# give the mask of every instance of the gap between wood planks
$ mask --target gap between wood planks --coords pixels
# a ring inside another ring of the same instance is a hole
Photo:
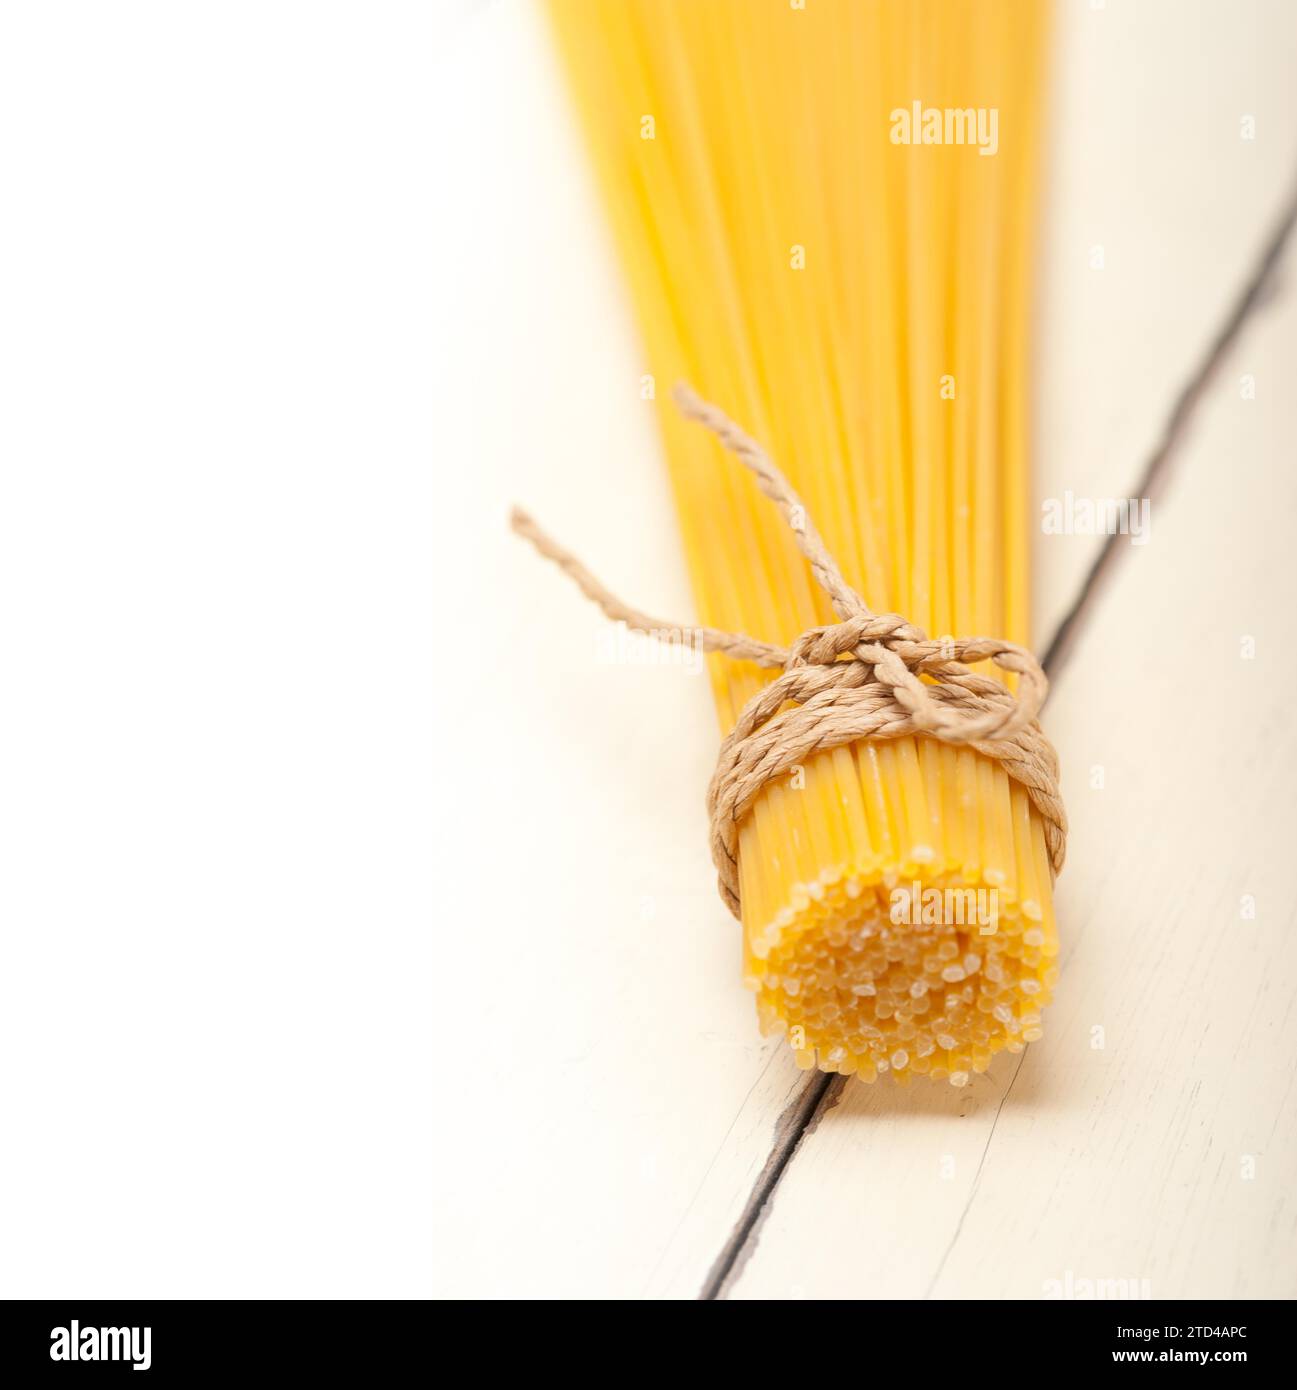
[[[1169,464],[1188,427],[1197,406],[1251,315],[1276,290],[1276,271],[1297,219],[1297,193],[1295,189],[1242,289],[1173,403],[1161,436],[1129,496],[1152,499],[1169,477]],[[778,1185],[806,1137],[813,1132],[825,1114],[838,1104],[848,1078],[839,1074],[816,1072],[777,1121],[770,1154],[730,1235],[712,1265],[698,1297],[702,1302],[723,1299],[757,1245],[761,1226],[772,1208]],[[1065,667],[1098,593],[1115,571],[1122,537],[1115,533],[1106,538],[1070,606],[1058,624],[1041,660],[1052,681]],[[967,1200],[948,1245],[924,1295],[929,1298],[954,1247],[976,1194],[998,1119],[1026,1056],[1022,1051],[1003,1091]]]

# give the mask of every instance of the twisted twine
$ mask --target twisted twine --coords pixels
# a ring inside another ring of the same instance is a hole
[[[1050,863],[1056,875],[1064,863],[1067,821],[1059,790],[1057,754],[1036,720],[1049,684],[1035,655],[1014,643],[982,637],[933,639],[898,614],[874,614],[846,580],[796,493],[762,448],[718,409],[681,384],[673,394],[682,415],[705,426],[753,474],[761,492],[775,504],[840,621],[807,630],[787,649],[723,629],[697,628],[704,649],[783,673],[751,698],[722,744],[707,793],[711,850],[722,898],[735,916],[740,917],[738,846],[740,824],[766,785],[817,752],[864,740],[889,740],[923,733],[948,744],[970,747],[999,763],[1025,790],[1042,819]],[[682,626],[657,620],[621,601],[518,507],[511,512],[511,527],[566,573],[609,618],[652,636]],[[1017,696],[998,681],[969,670],[969,664],[986,660],[1018,676]]]

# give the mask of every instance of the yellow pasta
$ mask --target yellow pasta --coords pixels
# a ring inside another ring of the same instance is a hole
[[[641,329],[647,376],[662,385],[661,424],[699,616],[704,623],[784,644],[834,616],[777,515],[706,433],[676,417],[664,388],[684,378],[764,444],[801,495],[848,579],[876,612],[898,611],[928,631],[1028,639],[1027,359],[1046,6],[1033,0],[956,0],[940,4],[831,0],[550,0],[557,43],[590,148]],[[962,1085],[998,1052],[1034,1040],[1057,971],[1051,873],[1040,816],[999,765],[968,749],[908,738],[823,751],[760,795],[739,836],[745,974],[764,1030],[786,1034],[802,1066],[906,1082],[916,1073]],[[771,673],[713,656],[710,675],[724,730]]]

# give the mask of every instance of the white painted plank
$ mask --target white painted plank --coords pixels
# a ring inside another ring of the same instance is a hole
[[[1041,287],[1036,446],[1038,497],[1122,495],[1158,443],[1169,403],[1188,378],[1297,184],[1297,9],[1287,0],[1110,0],[1098,10],[1087,0],[1064,0],[1058,5]],[[1036,543],[1033,635],[1043,644],[1070,606],[1097,549],[1092,537],[1076,536]],[[1102,250],[1102,270],[1091,264],[1097,248]]]
[[[714,896],[701,801],[717,736],[705,682],[666,670],[602,665],[597,656],[603,622],[502,530],[507,503],[521,499],[623,593],[667,616],[692,612],[657,444],[635,395],[641,367],[596,204],[536,9],[519,3],[475,18],[443,92],[442,178],[450,211],[434,248],[448,326],[436,336],[447,471],[445,561],[475,576],[437,616],[449,649],[475,638],[483,620],[500,624],[497,650],[473,657],[444,774],[447,842],[461,872],[443,887],[446,979],[475,982],[438,999],[449,1063],[433,1084],[447,1139],[429,1175],[435,1214],[433,1286],[448,1292],[695,1296],[765,1162],[779,1117],[800,1083],[784,1052],[759,1045],[749,996],[739,987],[736,931]],[[1146,356],[1191,358],[1253,252],[1282,180],[1277,139],[1264,149],[1268,175],[1229,183],[1237,224],[1166,272],[1159,291],[1184,311],[1173,323],[1121,278],[1096,314],[1090,272],[1064,285],[1055,321],[1046,321],[1045,419],[1056,436],[1081,439],[1068,453],[1040,450],[1045,490],[1120,491],[1168,407],[1175,369],[1153,379],[1142,371]],[[1064,36],[1060,59],[1074,113],[1055,123],[1053,164],[1072,213],[1138,181],[1132,147],[1111,130],[1097,143],[1093,112],[1134,101],[1155,57],[1171,82],[1180,43],[1141,25],[1135,55],[1118,66]],[[1145,264],[1201,215],[1202,187],[1185,174],[1148,202],[1115,198],[1101,205],[1118,266]],[[1089,543],[1075,537],[1039,558],[1042,577],[1062,566],[1057,594],[1069,593]],[[1144,123],[1144,149],[1170,154],[1184,127],[1169,112],[1161,125]],[[1119,416],[1141,421],[1130,433],[1085,434],[1100,398]],[[1253,44],[1245,20],[1229,27],[1220,19],[1211,39],[1217,50]],[[1047,275],[1067,277],[1069,214]],[[481,787],[481,761],[512,730],[488,787]],[[981,1086],[963,1100],[984,1106],[994,1095]],[[977,1142],[957,1147],[963,1173]],[[1209,260],[1212,293],[1199,291]]]
[[[445,1116],[446,1142],[428,1179],[437,1207],[430,1262],[437,1291],[467,1295],[639,1295],[668,1272],[695,1292],[764,1163],[777,1119],[804,1081],[785,1052],[758,1038],[750,995],[741,987],[738,933],[715,892],[702,797],[720,735],[703,672],[607,661],[607,622],[505,529],[509,503],[522,502],[635,601],[666,615],[693,613],[673,513],[650,419],[638,396],[640,365],[601,217],[536,9],[504,5],[477,19],[447,80],[442,174],[454,212],[436,249],[449,324],[441,367],[449,497],[441,540],[476,580],[458,587],[449,652],[494,622],[497,639],[467,663],[458,734],[445,754],[443,787],[460,824],[445,827],[458,872],[444,884],[446,978],[474,982],[441,998],[447,1061],[428,1099]]]
[[[1132,548],[1094,609],[1047,712],[1061,750],[1073,830],[1058,902],[1064,946],[1062,976],[1042,1042],[1030,1046],[1005,1100],[1009,1068],[981,1080],[970,1100],[852,1086],[790,1164],[756,1250],[735,1286],[734,1297],[787,1297],[794,1282],[810,1296],[1044,1297],[1088,1280],[1125,1280],[1152,1297],[1292,1297],[1297,1291],[1296,1203],[1297,1111],[1291,1103],[1297,1042],[1297,970],[1291,946],[1297,911],[1290,870],[1297,740],[1289,709],[1297,662],[1291,632],[1297,481],[1291,466],[1297,402],[1288,386],[1297,370],[1297,296],[1290,294],[1253,323],[1207,401],[1164,499],[1154,504],[1151,542]],[[1256,377],[1257,400],[1242,399],[1242,375]],[[1256,900],[1255,921],[1245,917],[1244,894]]]

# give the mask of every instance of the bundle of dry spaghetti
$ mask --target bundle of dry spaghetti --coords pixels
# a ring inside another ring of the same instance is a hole
[[[724,454],[726,420],[687,396],[711,433],[661,401],[661,424],[701,623],[772,643],[772,661],[710,657],[718,714],[727,734],[772,678],[788,681],[817,629],[840,634],[844,612],[898,613],[915,628],[890,634],[925,690],[941,690],[928,634],[975,634],[1027,642],[1029,537],[1025,397],[1045,6],[1032,0],[950,0],[945,5],[859,0],[550,0],[555,30],[629,281],[652,381],[688,380],[763,446],[814,523],[849,598],[836,604],[770,489]],[[905,1082],[915,1073],[962,1085],[999,1051],[1035,1040],[1057,971],[1052,889],[1061,831],[996,747],[923,734],[828,743],[762,781],[733,828],[731,904],[742,913],[745,980],[756,993],[762,1029],[786,1034],[801,1066]],[[870,651],[860,625],[819,661]],[[972,648],[977,677],[1016,682]]]

